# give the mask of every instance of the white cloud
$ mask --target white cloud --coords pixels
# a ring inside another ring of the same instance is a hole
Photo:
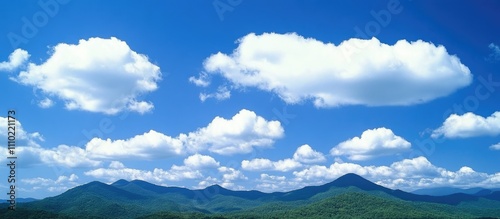
[[[38,178],[21,179],[21,182],[23,182],[27,184],[36,185],[46,185],[55,181],[53,180],[40,177],[36,177]]]
[[[298,178],[302,180],[308,181],[312,181],[322,179],[332,180],[337,178],[348,173],[354,173],[360,175],[367,175],[369,169],[375,169],[373,166],[365,168],[358,164],[350,163],[340,163],[334,162],[330,167],[319,165],[314,165],[310,167],[300,171],[294,171],[293,174]]]
[[[286,176],[280,176],[265,174],[260,174],[260,178],[256,180],[257,183],[256,188],[261,191],[266,192],[284,191],[288,191],[300,188],[306,186],[306,184],[303,184],[293,179],[289,179],[288,180]]]
[[[278,176],[266,174],[261,174],[260,176],[260,180],[278,180],[282,181],[286,180],[286,177],[284,176]]]
[[[121,169],[125,168],[124,164],[118,161],[112,161],[109,166],[109,168],[116,169]]]
[[[84,149],[75,146],[59,145],[58,147],[50,148],[44,148],[40,146],[40,143],[45,141],[42,135],[38,132],[31,133],[26,131],[20,121],[17,119],[15,124],[16,130],[16,148],[15,152],[18,158],[17,164],[18,163],[25,167],[42,164],[52,166],[59,166],[71,168],[78,167],[83,167],[96,166],[100,164],[100,162],[92,159]],[[0,137],[7,137],[7,132],[8,118],[4,117],[0,117]],[[8,155],[9,157],[6,142],[2,143],[0,141],[0,146],[2,149],[2,156],[0,156],[0,161],[5,160]]]
[[[486,118],[483,117],[470,112],[461,115],[453,114],[448,117],[444,122],[442,126],[437,129],[433,131],[431,137],[436,138],[443,136],[447,138],[465,138],[472,137],[489,135],[490,136],[495,136],[500,134],[500,112],[495,112],[490,116]]]
[[[73,174],[69,175],[71,176],[63,176],[65,175],[60,176],[55,180],[39,177],[34,178],[22,179],[21,178],[21,182],[32,185],[46,186],[51,185],[59,184],[67,182],[74,182],[80,178],[77,175]]]
[[[199,189],[203,189],[207,187],[212,185],[217,184],[224,188],[228,189],[237,190],[243,190],[246,188],[242,185],[234,182],[241,182],[249,179],[240,171],[230,167],[228,167],[222,166],[218,168],[218,177],[216,176],[210,176],[206,177],[204,180],[199,181],[197,186],[195,188]]]
[[[207,177],[203,180],[201,180],[195,188],[198,189],[203,189],[212,185],[218,184],[219,182],[219,180],[218,179],[214,177],[209,176]]]
[[[116,181],[120,179],[133,180],[142,180],[154,183],[162,183],[166,181],[178,181],[188,179],[197,179],[203,177],[202,173],[198,170],[194,170],[189,168],[185,166],[179,166],[173,165],[170,170],[166,170],[159,168],[154,168],[153,171],[142,170],[124,167],[120,168],[100,168],[84,172],[85,175],[100,179],[106,180],[110,182]]]
[[[234,191],[242,191],[246,190],[245,186],[239,185],[235,183],[231,182],[224,182],[219,185],[224,188],[233,190]]]
[[[437,168],[429,161],[424,157],[419,157],[412,159],[405,159],[401,161],[395,162],[391,165],[391,168],[397,176],[404,178],[421,178],[427,176],[438,176],[444,169]]]
[[[67,183],[74,185],[78,185],[75,181],[79,179],[79,178],[76,174],[72,174],[69,176],[59,176],[55,182],[58,185],[62,184]],[[49,187],[49,191],[50,190],[55,187]]]
[[[219,167],[220,165],[221,164],[214,159],[214,158],[207,155],[206,155],[195,154],[190,156],[184,160],[184,164],[185,166],[197,169],[206,168],[210,168]]]
[[[113,168],[105,169],[107,168],[99,168],[94,170],[86,171],[84,174],[88,176],[91,176],[95,178],[103,179],[107,180],[111,182],[121,179],[131,180],[135,180],[135,179],[158,183],[164,181],[161,179],[157,176],[165,171],[161,169],[155,169],[154,172],[135,169],[127,168],[123,168],[119,169]]]
[[[141,135],[137,135],[129,139],[123,140],[117,140],[94,138],[86,144],[86,150],[92,157],[101,158],[129,158],[133,157],[145,159],[160,158],[175,155],[179,155],[184,153],[183,148],[184,150],[183,142],[179,139],[168,136],[153,130],[151,130]]]
[[[206,127],[200,128],[196,131],[174,137],[169,136],[152,130],[146,133],[124,140],[117,140],[94,138],[87,143],[85,148],[91,157],[109,159],[122,158],[149,159],[180,155],[187,153],[196,153],[207,150],[218,154],[229,155],[239,153],[248,153],[252,151],[254,147],[267,147],[272,145],[275,139],[282,137],[284,131],[279,121],[268,121],[251,111],[243,109],[230,119],[225,119],[221,117],[215,117]]]
[[[243,109],[230,119],[226,119],[216,116],[208,126],[199,129],[186,135],[182,134],[178,137],[184,142],[190,151],[201,151],[205,149],[218,154],[227,155],[242,153],[248,153],[252,151],[254,147],[267,147],[272,145],[275,140],[283,136],[284,130],[279,121],[268,121],[262,117],[257,115],[252,111]]]
[[[44,140],[43,136],[38,132],[35,132],[31,133],[24,130],[24,127],[19,120],[15,119],[16,142],[19,146],[19,143],[24,143],[21,141],[25,141],[28,146],[34,146],[38,147],[39,146],[38,142],[43,142]],[[0,137],[7,139],[8,135],[8,125],[9,121],[8,117],[0,117]],[[7,142],[0,142],[1,146]],[[12,121],[12,119],[9,120]]]
[[[60,166],[69,168],[80,167],[95,167],[99,165],[105,160],[128,159],[138,159],[149,160],[187,154],[194,154],[186,159],[183,167],[218,167],[219,163],[209,156],[197,153],[208,150],[212,152],[224,155],[229,155],[237,153],[250,153],[254,147],[267,147],[273,144],[275,140],[283,135],[283,129],[278,121],[268,121],[249,110],[242,110],[229,120],[217,117],[207,126],[189,134],[181,134],[177,137],[171,137],[153,130],[124,140],[120,139],[116,140],[96,138],[91,139],[83,148],[75,146],[61,145],[51,148],[40,147],[39,142],[44,140],[39,132],[31,133],[26,132],[20,122],[16,121],[17,137],[19,141],[16,150],[20,162],[25,166],[39,165]],[[0,136],[7,137],[7,118],[0,117]],[[6,145],[0,144],[4,149],[0,161],[5,160],[8,155]],[[120,169],[120,163],[111,162],[110,169]],[[26,140],[28,146],[18,145],[22,140]],[[282,168],[286,168],[289,163],[280,164]],[[182,171],[182,168],[177,170]]]
[[[96,166],[100,164],[100,161],[96,161],[89,158],[88,154],[82,149],[78,147],[64,145],[60,145],[56,148],[52,149],[43,149],[39,151],[39,155],[43,163],[53,164],[60,165],[68,167],[89,166]]]
[[[490,148],[492,150],[500,150],[500,143],[496,143],[498,144],[491,145]]]
[[[232,168],[221,167],[218,161],[208,155],[194,154],[184,159],[184,165],[172,165],[170,169],[166,170],[160,168],[156,168],[152,171],[136,169],[126,167],[123,163],[116,161],[111,162],[108,168],[102,168],[86,171],[84,174],[95,178],[102,179],[112,182],[120,179],[133,180],[138,179],[161,184],[167,181],[178,181],[187,180],[202,179],[205,173],[208,173],[210,169],[215,170],[223,175],[223,182],[227,182],[241,178],[245,178],[242,173]]]
[[[344,105],[366,105],[370,106],[401,105],[410,105],[422,103],[446,96],[461,88],[469,85],[472,81],[472,76],[469,69],[454,55],[449,55],[444,46],[439,46],[419,40],[414,42],[401,40],[392,45],[385,44],[374,38],[368,40],[356,39],[349,39],[337,45],[326,43],[310,38],[305,38],[294,33],[285,34],[267,33],[260,35],[251,33],[238,40],[239,45],[232,54],[227,55],[220,52],[209,57],[205,60],[203,74],[219,75],[228,80],[235,88],[242,87],[252,87],[275,93],[287,103],[296,104],[311,99],[316,107],[330,107]],[[363,50],[350,50],[358,44],[366,45]]]
[[[283,159],[285,160],[281,160],[274,162],[273,161],[274,170],[279,171],[285,172],[299,168],[303,165],[297,161],[293,159]]]
[[[335,156],[346,155],[349,159],[354,160],[365,160],[380,156],[393,155],[410,149],[411,145],[410,143],[401,137],[396,135],[389,129],[383,127],[381,128],[371,129],[367,130],[362,133],[361,137],[355,137],[339,144],[331,149],[330,153]]]
[[[8,61],[0,62],[0,71],[12,71],[16,69],[22,65],[28,60],[30,56],[27,51],[21,49],[17,49],[9,55],[9,59]]]
[[[491,49],[491,53],[488,58],[489,60],[494,61],[499,61],[500,59],[500,47],[497,45],[493,43],[492,43],[487,46]]]
[[[25,166],[36,165],[43,164],[51,166],[59,166],[71,168],[80,167],[93,167],[97,166],[102,163],[89,157],[88,153],[84,149],[74,146],[60,145],[57,147],[48,149],[40,147],[16,147],[16,153],[18,157],[19,163],[21,163]]]
[[[274,165],[272,161],[268,159],[260,158],[254,158],[256,159],[248,160],[243,160],[241,163],[241,165],[242,169],[251,171],[262,170],[270,170],[274,169]]]
[[[210,98],[215,98],[215,99],[220,101],[221,100],[229,99],[231,95],[230,91],[224,86],[222,86],[217,89],[217,92],[213,93],[205,94],[207,93],[200,93],[199,97],[202,102]]]
[[[127,43],[113,37],[109,39],[95,38],[79,41],[77,45],[61,43],[53,47],[51,55],[45,62],[39,65],[30,63],[25,71],[21,72],[15,80],[25,85],[30,85],[41,90],[46,94],[57,97],[64,101],[66,108],[70,110],[80,110],[110,114],[115,114],[121,111],[126,110],[142,113],[149,111],[153,108],[153,103],[137,100],[141,95],[158,89],[157,83],[161,78],[160,68],[149,61],[147,56],[131,50]]]
[[[207,73],[203,72],[201,73],[200,74],[198,78],[197,78],[193,76],[192,75],[189,79],[190,82],[195,84],[197,86],[202,87],[206,87],[210,85],[209,75]]]
[[[293,171],[295,179],[289,179],[289,181],[295,181],[302,182],[308,185],[313,184],[319,184],[331,181],[339,177],[348,173],[354,173],[362,176],[380,185],[391,188],[396,188],[411,191],[418,188],[437,187],[446,187],[450,186],[459,187],[479,187],[492,188],[500,186],[500,174],[489,174],[477,172],[471,168],[466,166],[462,167],[457,171],[450,171],[440,167],[436,167],[424,157],[411,158],[395,162],[389,166],[362,166],[358,164],[350,163],[332,163],[329,167],[325,166],[314,165],[299,171]]]
[[[250,171],[270,171],[268,170],[287,172],[301,167],[304,165],[301,163],[308,164],[322,162],[326,161],[325,156],[321,153],[313,150],[309,145],[305,144],[297,148],[297,149],[293,155],[293,158],[288,158],[276,161],[272,161],[268,159],[262,158],[257,158],[250,160],[242,160],[241,165],[242,169]]]
[[[141,114],[152,111],[152,110],[154,107],[154,105],[150,102],[141,101],[139,102],[135,101],[131,101],[128,107],[129,110],[137,112]]]
[[[78,185],[77,181],[79,178],[76,174],[72,174],[69,176],[63,176],[65,175],[60,176],[55,180],[41,177],[22,179],[21,178],[21,182],[31,186],[31,190],[35,190],[44,189],[50,192],[58,192],[65,191]]]
[[[45,98],[39,102],[38,106],[42,108],[49,108],[53,106],[54,104],[54,103],[51,99],[47,98]]]
[[[315,163],[322,162],[326,161],[326,160],[325,156],[321,153],[313,150],[309,145],[306,144],[299,147],[294,154],[293,157],[294,160],[304,163]]]
[[[243,180],[249,179],[240,171],[233,168],[223,166],[218,168],[218,171],[223,174],[222,177],[222,181],[225,182],[229,182],[240,179]]]
[[[286,172],[292,170],[302,167],[302,164],[297,161],[293,159],[288,158],[286,159],[275,161],[274,162],[270,160],[262,158],[255,158],[257,159],[247,160],[242,160],[241,165],[242,169],[250,171],[262,171],[269,170]]]

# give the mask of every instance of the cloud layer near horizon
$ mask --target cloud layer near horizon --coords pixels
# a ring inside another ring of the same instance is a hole
[[[30,160],[22,165],[35,165],[40,164],[68,168],[84,168],[83,175],[110,182],[120,179],[132,180],[137,179],[149,181],[161,185],[176,185],[186,179],[197,182],[196,188],[202,188],[214,184],[218,184],[226,188],[239,190],[244,189],[258,189],[264,191],[286,191],[310,185],[317,185],[331,181],[347,173],[355,173],[386,187],[410,190],[414,189],[441,186],[451,186],[462,187],[466,186],[491,187],[500,186],[500,173],[490,174],[476,171],[470,167],[464,166],[455,171],[433,165],[426,157],[409,158],[396,161],[389,165],[365,165],[337,160],[326,165],[320,164],[328,161],[325,155],[306,144],[289,153],[289,158],[273,161],[266,158],[258,158],[241,161],[239,166],[226,166],[215,158],[201,152],[217,152],[209,147],[195,147],[199,152],[188,150],[183,141],[176,138],[186,153],[166,150],[167,140],[163,139],[166,135],[153,131],[124,140],[105,141],[99,146],[95,140],[91,149],[62,145],[49,149],[41,147],[37,142],[43,142],[43,138],[38,132],[32,133],[26,132],[18,121],[20,141],[26,142],[28,146],[17,147],[18,157]],[[227,139],[228,135],[233,138],[230,142],[240,142],[234,139],[265,138],[272,140],[282,135],[281,126],[275,126],[274,121],[268,121],[248,110],[242,110],[230,119],[217,117],[207,126],[185,136],[195,133],[198,138],[196,142],[201,144],[205,136],[220,136],[215,139]],[[395,135],[390,129],[384,128],[366,130],[361,136],[350,139],[344,142],[362,141],[358,143],[364,147],[373,144],[386,147],[395,146],[405,148],[407,143],[403,138]],[[40,177],[24,179],[23,183],[31,185],[37,189],[46,189],[51,192],[60,192],[57,187],[68,189],[79,184],[79,176],[72,174],[54,179]],[[184,157],[182,164],[173,164],[168,168],[160,168],[146,169],[129,167],[125,165],[129,158],[140,159],[158,158],[170,153],[174,156]],[[387,155],[386,150],[365,150],[362,154]],[[243,186],[242,181],[256,182],[252,187]],[[148,150],[137,149],[136,142],[141,142]],[[259,173],[258,177],[249,177],[255,172]],[[218,133],[210,133],[213,127]],[[227,145],[222,143],[218,145],[235,146],[231,143]],[[237,124],[240,130],[230,125]],[[0,136],[6,136],[5,132],[0,132]],[[215,142],[204,142],[210,146]],[[346,151],[355,150],[347,146]],[[286,172],[290,176],[283,176]],[[100,146],[103,151],[99,151]]]
[[[222,155],[245,154],[252,152],[257,147],[271,147],[275,140],[281,138],[284,134],[284,130],[279,121],[269,121],[249,110],[243,109],[229,119],[216,116],[207,126],[186,134],[182,133],[175,137],[172,137],[154,130],[126,139],[113,140],[109,139],[93,138],[82,148],[75,146],[61,145],[51,148],[43,148],[32,139],[38,139],[42,136],[37,133],[30,134],[25,132],[18,121],[19,139],[30,140],[26,146],[21,145],[17,146],[17,153],[25,166],[42,164],[49,165],[58,165],[71,168],[78,167],[92,167],[100,165],[103,161],[121,159],[132,159],[149,160],[174,156],[182,156],[207,151]],[[4,121],[3,125],[7,124],[6,118],[0,116],[0,121]],[[0,135],[7,136],[4,132],[0,131]],[[6,157],[0,158],[1,161]]]

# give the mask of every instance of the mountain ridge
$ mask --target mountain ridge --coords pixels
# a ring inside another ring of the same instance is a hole
[[[488,188],[476,187],[464,189],[460,188],[452,187],[435,187],[433,188],[429,188],[419,189],[411,191],[412,194],[427,195],[440,196],[447,195],[457,193],[461,193],[474,195],[477,194],[479,195],[487,193],[491,193],[496,191],[500,191],[500,188]]]
[[[191,189],[180,187],[171,186],[167,187],[158,185],[142,180],[135,180],[129,181],[121,179],[109,184],[111,186],[122,189],[133,194],[138,194],[137,188],[131,189],[127,186],[137,186],[147,191],[160,194],[175,193],[183,195],[187,197],[193,197],[199,195],[196,193],[201,193],[208,197],[215,194],[220,195],[231,196],[253,200],[263,198],[269,198],[284,201],[294,201],[307,199],[319,193],[328,191],[331,187],[338,187],[342,188],[349,187],[356,187],[365,191],[380,191],[407,201],[417,201],[456,205],[463,201],[468,201],[477,200],[478,197],[490,197],[495,200],[500,195],[494,192],[474,194],[456,193],[441,196],[421,195],[403,191],[398,189],[393,190],[374,183],[368,180],[363,177],[353,173],[348,173],[326,184],[315,186],[308,186],[286,192],[272,192],[268,193],[255,190],[233,190],[227,189],[217,184],[211,185],[203,189]],[[80,186],[83,188],[87,186],[102,185],[108,185],[99,181],[94,181]]]
[[[184,214],[190,212],[196,215],[226,215],[238,214],[245,215],[250,214],[254,211],[272,215],[287,212],[294,215],[301,215],[300,208],[308,211],[325,205],[342,206],[342,203],[335,203],[331,200],[346,202],[355,199],[357,204],[343,203],[347,206],[353,207],[362,205],[364,199],[373,203],[385,203],[393,205],[394,209],[409,206],[415,214],[425,216],[425,211],[437,211],[434,209],[444,209],[444,215],[457,215],[453,212],[468,212],[468,207],[479,216],[500,216],[500,192],[490,192],[486,191],[474,195],[459,193],[443,196],[418,195],[398,190],[390,189],[374,183],[358,175],[350,173],[342,176],[326,184],[315,186],[309,186],[286,192],[275,192],[267,193],[256,190],[240,191],[234,191],[215,184],[202,189],[190,189],[179,187],[167,187],[140,180],[133,180],[129,181],[121,179],[109,184],[95,181],[72,188],[59,195],[27,203],[19,203],[19,207],[35,212],[47,211],[52,214],[68,215],[81,217],[97,218],[106,217],[107,212],[113,212],[113,218],[134,218],[153,214],[152,218],[161,218],[160,212],[169,212],[173,214]],[[368,212],[378,208],[372,207],[365,208]],[[429,215],[441,215],[438,211]]]

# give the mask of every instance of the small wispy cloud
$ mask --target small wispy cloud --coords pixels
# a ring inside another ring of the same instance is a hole
[[[490,146],[491,151],[492,150],[500,150],[500,142],[498,143]]]
[[[38,105],[39,107],[44,108],[49,108],[53,106],[54,104],[54,103],[51,99],[47,98],[46,98],[42,100],[38,103]]]
[[[492,43],[488,46],[491,50],[491,52],[487,58],[488,61],[500,61],[500,47],[497,45],[493,43]]]
[[[212,93],[200,93],[199,97],[202,102],[210,98],[215,98],[215,99],[220,101],[221,100],[229,99],[231,95],[231,92],[224,86],[222,86],[218,88],[216,92]]]

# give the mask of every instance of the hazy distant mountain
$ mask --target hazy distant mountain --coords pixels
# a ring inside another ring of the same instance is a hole
[[[23,203],[30,202],[38,200],[39,199],[31,198],[16,198],[16,202],[19,203]],[[0,202],[3,203],[9,201],[5,199],[0,199]]]
[[[500,188],[492,189],[487,189],[478,187],[474,188],[465,189],[449,187],[436,187],[438,188],[433,188],[419,189],[412,192],[413,194],[426,195],[440,196],[453,194],[456,193],[461,193],[473,195],[475,194],[480,195],[485,195],[491,193],[495,191],[500,191]]]
[[[309,217],[358,217],[431,218],[440,217],[445,218],[468,217],[500,217],[500,192],[480,190],[473,194],[456,193],[443,196],[417,195],[399,190],[389,189],[371,182],[355,174],[347,174],[332,182],[318,186],[310,186],[288,192],[265,193],[258,191],[234,191],[215,185],[203,189],[193,190],[175,187],[165,187],[138,180],[129,181],[119,180],[110,185],[99,182],[92,182],[69,190],[57,196],[27,203],[20,203],[16,212],[0,210],[0,218],[198,218],[202,217],[211,218],[256,217],[300,218]]]

